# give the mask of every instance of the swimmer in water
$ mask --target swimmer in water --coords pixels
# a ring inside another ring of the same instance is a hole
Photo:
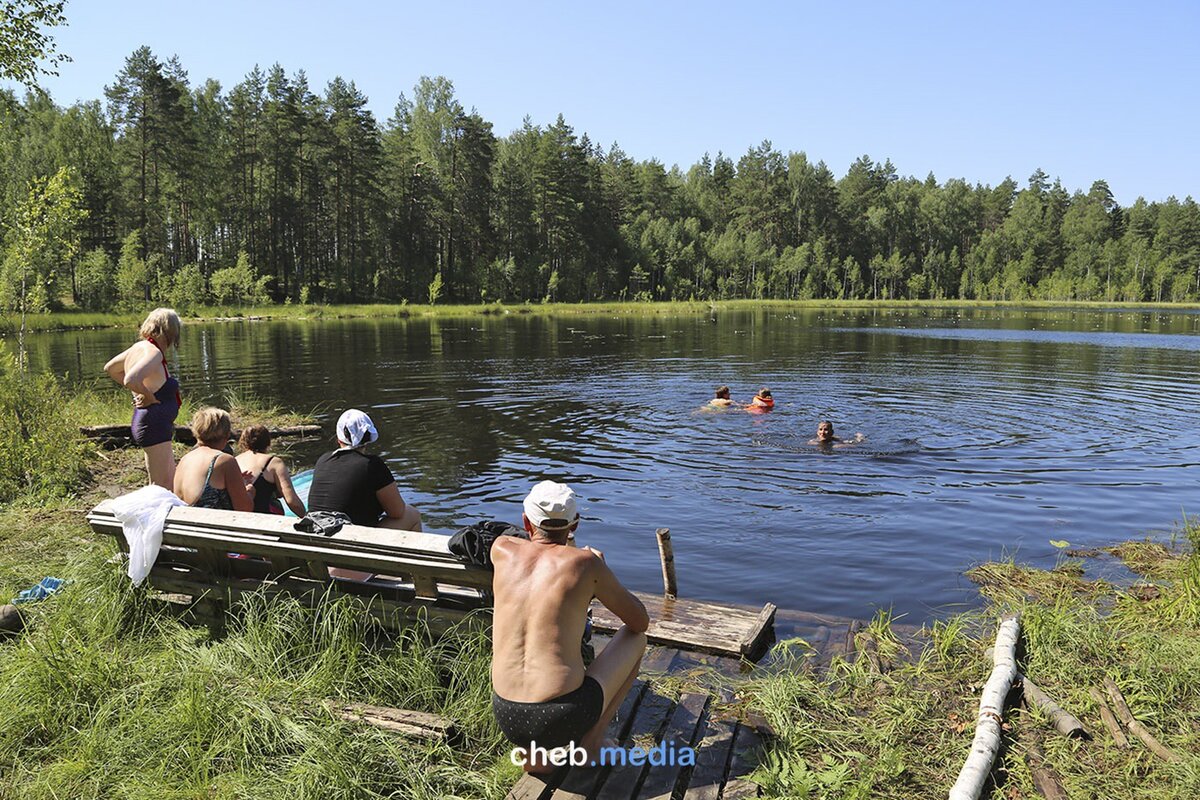
[[[745,408],[749,413],[764,413],[773,409],[774,401],[770,388],[762,387],[752,400]]]
[[[722,385],[716,388],[714,398],[710,400],[708,406],[716,408],[726,408],[736,405],[730,398],[730,388],[726,385]]]
[[[854,438],[850,440],[845,440],[835,435],[833,423],[829,420],[824,420],[819,423],[817,431],[816,438],[810,440],[809,444],[819,446],[825,448],[831,448],[835,446],[847,446],[861,442],[867,438],[861,433],[856,433]]]

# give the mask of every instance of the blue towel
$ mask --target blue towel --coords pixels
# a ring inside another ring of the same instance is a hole
[[[63,579],[46,576],[38,584],[28,589],[21,591],[13,601],[16,604],[40,601],[60,590],[65,583]]]

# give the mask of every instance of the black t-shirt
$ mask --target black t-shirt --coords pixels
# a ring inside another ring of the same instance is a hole
[[[321,455],[316,464],[308,498],[309,511],[335,511],[347,514],[355,525],[376,526],[383,511],[375,492],[395,482],[393,474],[383,460],[375,455],[351,449],[342,449]]]

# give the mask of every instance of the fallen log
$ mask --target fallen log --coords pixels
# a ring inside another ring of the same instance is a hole
[[[1117,686],[1111,679],[1106,677],[1104,683],[1117,714],[1128,730],[1137,737],[1157,756],[1168,762],[1177,762],[1181,760],[1175,752],[1161,743],[1134,718],[1123,696]]]
[[[1057,776],[1047,763],[1036,733],[1031,726],[1021,726],[1021,739],[1025,748],[1025,753],[1036,791],[1047,800],[1067,800],[1068,797]]]
[[[1065,737],[1072,738],[1086,739],[1090,737],[1080,720],[1063,709],[1039,687],[1026,677],[1022,675],[1020,679],[1023,687],[1023,698],[1028,705],[1035,707],[1048,718],[1053,726]]]
[[[1116,719],[1106,704],[1103,694],[1095,687],[1089,687],[1089,694],[1097,704],[1102,721],[1114,739],[1119,749],[1129,749],[1129,743]]]
[[[129,424],[117,424],[115,425],[83,426],[79,430],[85,437],[99,441],[102,445],[111,449],[128,446],[133,446],[131,430]],[[272,438],[321,435],[321,425],[307,424],[305,425],[283,426],[269,429]],[[195,444],[195,439],[189,427],[176,425],[173,440],[185,444]],[[231,438],[235,440],[240,437],[241,430],[234,430]]]
[[[981,695],[975,735],[969,755],[954,785],[949,792],[949,800],[978,800],[989,775],[1000,745],[1002,715],[1006,698],[1017,675],[1016,650],[1020,635],[1019,614],[1001,620],[993,652],[994,667]]]
[[[408,736],[436,741],[446,741],[454,735],[454,725],[449,719],[432,714],[409,710],[327,700],[323,704],[335,716],[346,721],[363,723],[374,727]]]

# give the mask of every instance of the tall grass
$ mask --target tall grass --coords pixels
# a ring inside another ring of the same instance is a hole
[[[313,610],[288,600],[251,597],[222,640],[182,624],[128,584],[118,569],[96,556],[78,566],[76,580],[52,602],[41,604],[29,632],[20,642],[0,645],[0,797],[57,798],[236,797],[240,798],[499,797],[517,777],[490,717],[487,637],[479,627],[462,627],[435,641],[419,626],[397,637],[382,635],[354,598],[328,599]],[[452,744],[429,744],[337,720],[321,704],[327,698],[360,701],[443,714],[455,721],[463,737]]]
[[[997,611],[1021,610],[1026,650],[1021,670],[1088,726],[1096,740],[1085,743],[1056,737],[1038,715],[1011,711],[1005,719],[1010,726],[995,774],[998,784],[989,797],[1037,797],[1020,734],[1042,738],[1046,757],[1072,798],[1191,798],[1200,796],[1200,551],[1200,530],[1193,526],[1185,531],[1192,547],[1147,561],[1144,547],[1116,548],[1159,578],[1160,596],[1148,601],[1104,583],[1084,580],[1075,569],[1043,571],[1011,564],[989,565],[975,574],[986,580],[984,592],[997,599],[991,608],[938,621],[922,632],[926,643],[916,660],[899,662],[888,675],[876,675],[863,660],[837,660],[827,675],[815,675],[791,647],[777,654],[772,672],[748,684],[749,706],[766,716],[778,733],[757,772],[770,798],[923,798],[944,795],[966,757],[972,739],[979,690],[992,668],[984,650],[993,642]],[[1178,765],[1160,762],[1136,742],[1130,751],[1117,750],[1102,727],[1088,690],[1108,677],[1118,683],[1140,722],[1184,758]],[[867,629],[882,643],[889,620],[881,615]]]

